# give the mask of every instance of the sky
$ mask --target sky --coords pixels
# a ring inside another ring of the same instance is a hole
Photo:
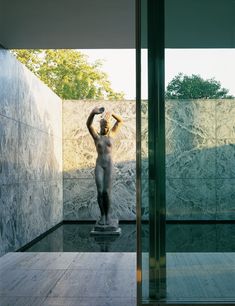
[[[88,55],[90,63],[95,61],[99,59],[103,60],[103,71],[107,73],[112,84],[112,88],[116,91],[124,91],[126,99],[135,99],[135,49],[83,49],[78,50]]]
[[[188,75],[199,74],[202,78],[207,79],[214,78],[221,83],[222,87],[229,89],[229,93],[235,96],[235,49],[165,49],[165,86],[180,72]],[[112,88],[116,91],[124,91],[126,99],[135,99],[135,49],[95,49],[89,50],[83,49],[78,51],[80,51],[88,55],[90,63],[98,59],[103,60],[103,71],[107,73],[112,84]],[[147,51],[143,49],[142,66],[142,93],[143,99],[147,99]]]

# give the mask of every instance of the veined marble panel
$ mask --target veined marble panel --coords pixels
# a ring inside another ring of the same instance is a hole
[[[193,100],[189,101],[169,100],[166,104],[166,176],[170,178],[215,178],[215,153],[216,149],[215,130],[215,101],[211,100]]]
[[[172,220],[172,219],[205,220],[215,220],[217,207],[216,208],[215,179],[166,179],[166,199],[167,219]]]
[[[62,181],[63,173],[62,150],[62,139],[60,139],[54,136],[48,135],[46,138],[46,147],[45,145],[46,153],[46,179],[50,179],[54,180],[61,179]]]
[[[216,130],[217,138],[221,139],[228,138],[235,138],[235,124],[234,120],[235,112],[235,99],[229,99],[227,100],[224,99],[220,100],[215,100],[216,106]]]
[[[179,133],[178,137],[165,140],[168,148],[167,152],[168,151],[172,152],[166,155],[166,176],[170,178],[214,178],[216,171],[216,162],[215,158],[216,154],[216,143],[215,139],[207,139],[199,137],[200,138],[194,137],[196,136],[191,133],[183,131],[183,133]]]
[[[29,126],[28,125],[20,124],[19,127],[19,178],[21,182],[32,180],[47,180],[49,179],[54,180],[62,177],[62,147],[61,140]]]
[[[0,115],[0,184],[12,184],[18,182],[18,124],[16,121],[12,120]]]
[[[219,178],[235,178],[235,139],[217,139],[216,154],[216,177]]]
[[[20,243],[20,247],[26,244],[41,234],[48,230],[53,226],[62,221],[62,186],[61,181],[47,181],[43,182],[35,182],[23,183],[19,185],[19,205],[17,209],[17,239]]]
[[[99,215],[99,210],[97,202],[97,195],[95,183],[94,179],[63,179],[63,194],[64,216],[64,220],[80,220],[84,219],[87,220],[92,219],[96,220]]]
[[[63,195],[64,199],[64,220],[96,220],[99,216],[100,213],[97,201],[97,194],[96,187],[94,179],[64,179],[64,191]],[[124,178],[123,179],[113,181],[112,190],[112,216],[121,219],[128,220],[135,219],[135,182]]]
[[[215,104],[214,100],[167,100],[165,104],[166,130],[166,135],[171,138],[175,135],[176,131],[178,135],[178,130],[183,130],[193,134],[195,138],[196,137],[207,138],[211,139],[215,137]]]
[[[19,89],[19,115],[20,121],[29,125],[33,127],[37,128],[50,134],[56,135],[58,137],[62,138],[62,101],[57,95],[35,76],[32,72],[27,69],[24,65],[20,64],[19,71],[20,84]]]
[[[124,119],[124,125],[120,131],[124,131],[127,139],[129,134],[135,134],[135,101],[103,101],[85,100],[64,100],[63,103],[63,139],[77,139],[88,134],[86,123],[88,117],[93,108],[97,106],[99,107],[104,106],[105,110],[119,114]],[[100,115],[96,115],[94,119],[94,125],[99,131],[99,125]],[[130,141],[133,140],[129,137]]]
[[[216,202],[217,206],[216,219],[221,220],[234,220],[235,218],[235,179],[217,179],[216,182]]]
[[[18,98],[19,92],[19,66],[17,61],[13,55],[11,55],[9,51],[1,49],[0,52],[0,68],[1,66],[0,73],[0,114],[1,114],[13,119],[18,120],[18,108],[19,102]]]
[[[51,181],[49,185],[50,187],[50,209],[51,213],[50,218],[50,223],[49,227],[51,227],[57,224],[63,220],[63,181],[62,176],[61,178],[54,181]],[[46,185],[49,183],[45,182],[44,181],[44,185]]]
[[[135,220],[136,218],[136,189],[135,180],[132,180],[124,177],[121,179],[114,180],[113,187],[112,203],[112,208],[114,217],[116,217],[120,220]]]
[[[2,205],[0,216],[1,220],[0,227],[1,234],[0,253],[17,249],[30,241],[62,220],[62,147],[62,106],[61,99],[57,96],[16,59],[9,51],[0,50],[0,165],[1,207]],[[14,195],[18,193],[20,183],[19,197],[16,206]],[[39,182],[32,183],[35,179]],[[12,216],[9,222],[9,215]]]
[[[19,204],[18,197],[18,184],[13,184],[11,185],[0,185],[0,256],[7,252],[14,251],[17,245],[16,240],[17,231],[16,222],[16,216],[17,208]]]
[[[63,174],[64,178],[92,178],[94,175],[94,171],[96,159],[96,151],[95,147],[94,142],[90,136],[86,135],[87,136],[82,136],[76,140],[63,140]]]
[[[136,177],[136,163],[134,159],[133,161],[129,161],[117,163],[114,163],[113,176],[114,179],[121,180],[125,180],[127,184],[131,182],[135,183]]]
[[[20,182],[39,180],[42,180],[46,178],[48,169],[47,170],[48,144],[48,135],[45,133],[33,128],[30,126],[23,124],[19,124],[19,178]]]

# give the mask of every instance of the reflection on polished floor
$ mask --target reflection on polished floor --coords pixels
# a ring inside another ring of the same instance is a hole
[[[235,253],[205,252],[197,253],[199,252],[190,253],[188,252],[176,253],[167,253],[166,258],[166,293],[167,301],[174,303],[186,302],[190,303],[199,302],[211,303],[214,302],[232,302],[235,298]],[[148,253],[143,253],[143,268],[148,266],[149,257]],[[143,269],[143,273],[144,283],[148,285],[149,274],[147,269]],[[148,286],[143,286],[143,296],[148,297]]]
[[[169,300],[204,301],[235,301],[235,253],[217,253],[168,253],[166,258],[167,262],[167,299]]]
[[[0,306],[14,305],[29,306],[36,306],[40,305],[47,306],[57,305],[64,306],[136,306],[136,253],[78,253],[74,252],[66,253],[9,253],[0,258]]]

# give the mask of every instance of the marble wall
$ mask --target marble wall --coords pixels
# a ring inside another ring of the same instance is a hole
[[[235,123],[234,119],[235,111],[235,99],[229,100],[213,100],[167,101],[166,106],[166,172],[167,180],[166,184],[167,212],[168,219],[178,219],[231,220],[235,218]]]
[[[235,124],[233,119],[235,115],[235,99],[230,100],[201,100],[179,101],[175,100],[167,101],[165,105],[166,127],[166,196],[167,218],[171,220],[216,220],[230,220],[235,218]],[[135,101],[108,101],[104,102],[90,101],[63,101],[63,148],[64,170],[64,220],[96,219],[99,212],[96,199],[96,190],[94,178],[94,169],[96,153],[94,144],[86,128],[86,120],[92,108],[97,105],[104,106],[121,115],[124,119],[125,123],[115,142],[114,153],[115,168],[113,186],[113,214],[124,220],[131,220],[135,218]],[[147,141],[148,137],[147,118],[147,102],[142,104],[142,162],[143,168],[142,195],[143,201],[142,214],[144,218],[148,219],[148,162]]]
[[[0,255],[20,248],[61,221],[63,217],[62,186],[62,101],[47,87],[11,55],[9,51],[0,49]]]
[[[112,208],[113,216],[117,216],[120,219],[135,219],[135,164],[136,154],[135,149],[136,145],[135,136],[135,101],[72,101],[68,100],[63,102],[63,153],[64,173],[63,184],[64,206],[64,220],[93,220],[97,218],[99,214],[94,173],[95,160],[97,155],[95,146],[86,126],[86,121],[92,109],[96,106],[104,106],[105,109],[121,115],[124,121],[124,124],[115,138],[113,150],[114,168],[113,179],[112,202]],[[99,127],[98,115],[94,122],[95,126]]]

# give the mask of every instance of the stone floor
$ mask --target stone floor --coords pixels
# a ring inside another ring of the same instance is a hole
[[[136,306],[136,253],[113,253],[61,252],[17,253],[9,253],[0,258],[0,306],[50,306],[55,305],[68,306]],[[189,301],[193,302],[218,301],[224,301],[231,302],[235,300],[235,253],[167,253],[166,259],[167,267],[166,273],[167,279],[167,301]],[[148,283],[149,279],[147,269],[149,261],[147,252],[143,257],[143,277],[144,283]],[[148,289],[143,287],[143,295],[148,297]]]
[[[0,306],[12,306],[16,305],[29,306],[36,306],[40,305],[47,306],[57,305],[70,306],[136,306],[136,253],[60,253],[9,253],[0,258]]]
[[[226,304],[229,303],[235,305],[235,252],[219,252],[215,253],[211,252],[195,252],[191,253],[187,252],[176,253],[166,253],[166,294],[167,302],[172,303],[174,302],[183,304],[183,302],[192,303],[207,302],[211,304],[217,302]],[[148,265],[149,267],[149,258],[148,253],[143,253],[142,261],[143,273],[143,297],[147,298],[149,294],[148,288],[149,278]]]

